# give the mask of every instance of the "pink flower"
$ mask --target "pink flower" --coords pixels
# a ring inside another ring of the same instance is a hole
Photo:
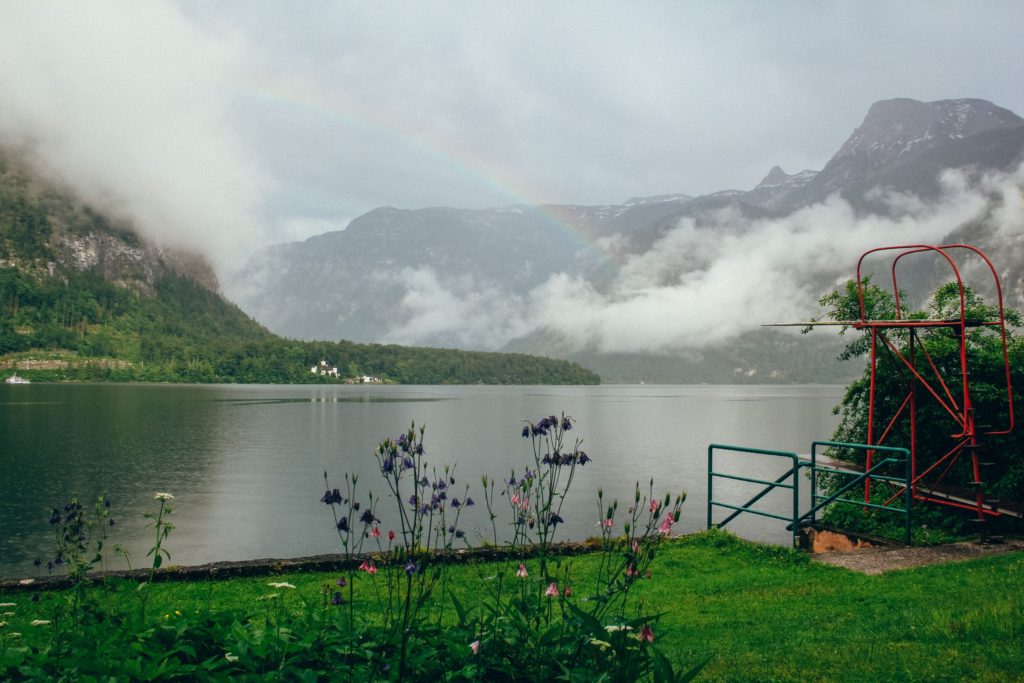
[[[566,586],[563,592],[564,597],[568,597],[572,595],[572,591],[571,586]]]
[[[511,497],[510,502],[514,505],[519,504],[521,500],[519,496],[517,494],[513,494]]]
[[[656,513],[660,507],[660,501],[656,500],[651,500],[650,505],[650,513]]]
[[[364,561],[358,568],[358,569],[366,572],[371,575],[377,573],[377,569],[374,563],[368,561]]]
[[[548,597],[558,597],[559,593],[556,582],[551,582],[545,591],[544,595]]]
[[[380,537],[381,533],[379,527],[373,527],[371,531],[371,536],[375,538],[376,538]]]
[[[629,564],[626,569],[625,573],[627,577],[632,577],[637,575],[638,573],[633,564]]]
[[[611,529],[612,528],[614,524],[614,520],[611,518],[607,518],[602,521],[603,526],[607,529]]]
[[[472,642],[469,646],[473,654],[475,655],[479,653],[480,646],[480,642],[481,641],[477,640]]]
[[[395,533],[393,530],[389,530],[388,533],[388,540],[392,542],[395,538]]]
[[[653,642],[654,638],[653,631],[648,624],[644,624],[642,628],[640,633],[640,637],[642,641]]]
[[[633,553],[639,553],[640,549],[640,544],[638,540],[633,540],[631,546]]]
[[[671,515],[667,515],[662,523],[659,528],[659,532],[664,535],[668,535],[671,531],[671,529],[673,522]]]
[[[519,578],[528,578],[528,573],[525,564],[520,563],[519,567],[515,575]]]

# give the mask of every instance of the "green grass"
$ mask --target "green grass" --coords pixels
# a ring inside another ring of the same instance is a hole
[[[645,612],[665,612],[655,629],[657,646],[682,668],[711,657],[699,680],[718,681],[1020,681],[1024,666],[1024,553],[1006,553],[968,562],[920,567],[871,577],[813,562],[806,555],[786,549],[750,544],[718,531],[662,545],[651,579],[640,583],[639,599]],[[281,608],[298,611],[320,605],[325,587],[333,588],[337,574],[298,574],[219,581],[154,584],[148,607],[152,619],[175,619],[175,611],[183,613],[230,611],[259,618],[267,611]],[[0,617],[25,638],[43,637],[43,628],[30,626],[31,619],[46,618],[51,605],[68,598],[65,592],[43,593],[38,603],[30,602],[30,592],[0,593],[0,602],[15,602],[14,616]],[[477,604],[499,566],[491,564],[456,566],[452,588],[465,605]],[[570,564],[576,599],[586,596],[598,557],[582,556],[559,560]],[[377,607],[362,575],[356,586],[356,611],[371,620]],[[134,598],[125,590],[99,598],[129,608]],[[296,590],[275,591],[266,585],[273,580],[294,583]],[[258,598],[272,592],[283,593],[281,606]]]

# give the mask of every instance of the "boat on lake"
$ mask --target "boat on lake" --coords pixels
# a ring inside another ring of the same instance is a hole
[[[29,384],[30,380],[26,378],[19,376],[16,372],[9,377],[5,379],[5,384]]]

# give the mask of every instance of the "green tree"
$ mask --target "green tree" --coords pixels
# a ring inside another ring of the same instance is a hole
[[[1006,310],[1007,346],[1017,429],[1006,435],[984,435],[985,431],[997,431],[1010,425],[1006,367],[999,327],[981,325],[968,327],[966,353],[970,394],[981,444],[980,459],[988,463],[982,475],[985,495],[1003,500],[1024,501],[1024,425],[1020,425],[1024,382],[1024,343],[1011,331],[1022,322],[1017,311]],[[917,408],[917,473],[921,473],[956,446],[963,428],[917,380],[905,362],[884,344],[879,343],[876,366],[875,419],[874,443],[902,408],[913,386]],[[946,381],[951,396],[960,404],[963,394],[958,327],[949,326],[914,330],[915,349],[912,355],[906,350],[912,333],[906,329],[888,329],[885,335],[941,397],[946,395],[934,378],[936,370]],[[871,372],[868,365],[860,378],[850,383],[834,412],[842,418],[832,440],[843,442],[867,443]],[[903,319],[960,319],[960,289],[956,283],[945,284],[936,291],[927,310],[904,312]],[[862,318],[856,282],[850,281],[841,289],[825,295],[820,302],[830,319],[850,322]],[[868,282],[864,283],[865,317],[870,320],[895,319],[895,299],[886,291]],[[986,303],[978,294],[964,288],[965,319],[969,321],[997,321],[999,309]],[[943,485],[966,488],[974,478],[969,451],[964,453],[943,478]],[[885,437],[884,445],[910,447],[911,436],[909,419],[897,418]],[[863,358],[871,351],[871,332],[863,331],[845,347],[840,359]],[[843,459],[863,463],[866,456],[863,451],[851,450],[837,454]],[[962,517],[949,508],[942,508],[946,520]]]

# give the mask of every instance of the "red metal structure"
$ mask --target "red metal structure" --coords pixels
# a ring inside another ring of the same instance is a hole
[[[913,244],[870,249],[861,256],[856,265],[860,320],[847,322],[852,328],[870,332],[870,376],[867,435],[867,444],[882,446],[901,421],[908,421],[909,445],[911,457],[913,499],[974,511],[979,521],[1009,512],[986,502],[982,490],[982,441],[984,437],[1006,434],[1014,429],[1014,411],[1002,292],[998,274],[989,258],[980,249],[964,244],[937,246]],[[899,286],[898,267],[908,260],[929,255],[948,266],[952,280],[959,291],[959,315],[943,319],[923,319],[906,316]],[[970,359],[971,332],[980,328],[1000,336],[1005,370],[1005,387],[999,388],[1001,404],[1005,394],[1005,423],[996,425],[979,425],[972,397]],[[977,259],[992,274],[998,315],[986,320],[969,319],[962,264],[957,258]],[[949,436],[952,446],[947,452],[925,459],[919,451],[918,412],[921,401],[933,401],[949,416],[954,426]],[[870,319],[865,301],[865,278],[862,273],[867,259],[875,259],[891,258],[889,270],[891,290],[895,304],[894,319]],[[894,415],[879,416],[879,358],[884,353],[894,359],[907,378],[905,394]],[[948,340],[950,330],[957,346],[958,364],[943,368],[932,358],[924,341],[928,335],[942,333]],[[944,484],[944,480],[957,463],[968,460],[973,479],[971,492],[965,492]],[[865,502],[872,498],[871,479],[865,481]],[[870,470],[874,453],[869,449],[865,466]],[[889,501],[899,500],[904,490],[893,491]]]

